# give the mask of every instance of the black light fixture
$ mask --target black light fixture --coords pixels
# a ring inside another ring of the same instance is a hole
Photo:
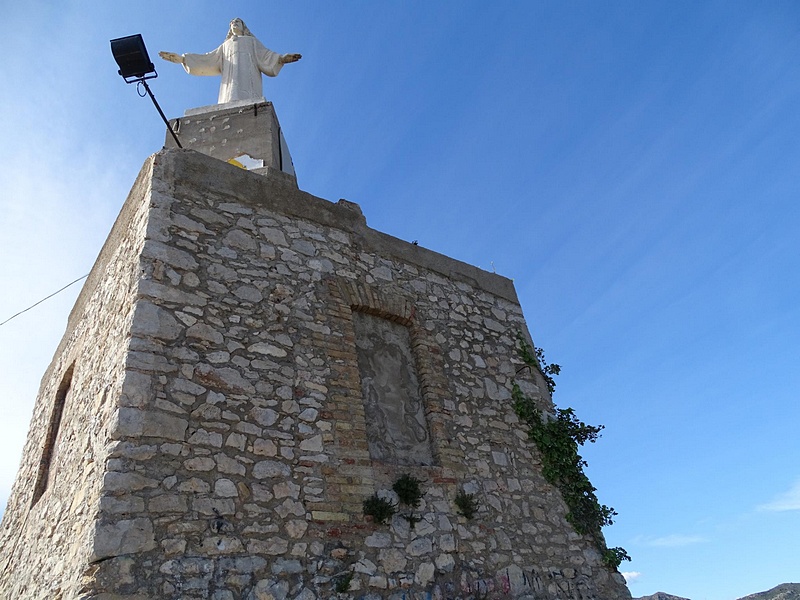
[[[149,87],[146,80],[156,78],[158,75],[153,64],[150,59],[141,34],[137,34],[111,40],[110,45],[115,60],[120,68],[118,72],[128,84],[137,82],[137,89],[142,85],[153,102],[158,112],[179,148],[183,147],[170,125]],[[139,96],[145,96],[140,91]]]

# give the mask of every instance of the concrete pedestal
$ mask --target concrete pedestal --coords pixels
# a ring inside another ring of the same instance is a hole
[[[188,148],[227,162],[234,160],[246,169],[262,174],[272,170],[290,175],[296,186],[296,176],[291,158],[272,103],[262,98],[255,101],[240,101],[186,110],[184,117],[169,121],[184,148]],[[166,149],[178,147],[168,131],[165,140]]]

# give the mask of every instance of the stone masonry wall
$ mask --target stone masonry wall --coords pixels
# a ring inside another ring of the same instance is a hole
[[[510,406],[511,381],[520,366],[515,347],[516,330],[529,335],[511,281],[368,229],[358,207],[348,202],[330,203],[301,192],[279,175],[260,177],[191,151],[170,150],[155,156],[151,195],[129,200],[147,204],[146,240],[141,248],[135,306],[128,345],[120,341],[108,357],[89,352],[101,378],[105,361],[116,360],[113,397],[118,413],[106,422],[106,455],[98,452],[86,476],[85,519],[97,518],[92,537],[79,545],[84,565],[64,564],[62,569],[83,575],[79,597],[108,600],[185,599],[240,600],[343,598],[630,598],[621,576],[603,566],[597,551],[565,521],[566,508],[558,492],[543,480],[536,452]],[[376,431],[365,415],[353,313],[367,314],[406,327],[430,439],[430,453],[419,460],[370,455],[369,436]],[[374,493],[397,500],[391,484],[405,472],[424,480],[425,495],[411,520],[399,514],[382,526],[363,516],[362,502]],[[453,499],[460,489],[475,495],[481,508],[471,521],[458,514]],[[521,383],[549,409],[541,381],[523,370]],[[73,385],[95,399],[98,384],[79,377],[77,364]],[[77,439],[87,417],[65,412]],[[14,579],[27,580],[27,568],[17,563]]]
[[[21,465],[0,528],[0,599],[57,600],[77,597],[96,539],[94,530],[110,435],[114,426],[125,362],[136,289],[140,277],[139,262],[149,211],[147,199],[150,194],[151,164],[148,160],[89,277],[71,314],[65,335],[42,382],[35,406]],[[65,397],[60,422],[51,424],[59,387],[72,379]],[[42,494],[36,499],[37,480]]]

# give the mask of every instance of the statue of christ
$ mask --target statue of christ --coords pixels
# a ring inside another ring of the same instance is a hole
[[[272,77],[277,76],[284,64],[295,62],[301,59],[301,54],[278,54],[266,48],[250,31],[240,18],[232,19],[225,41],[217,49],[205,54],[178,54],[170,52],[159,52],[159,56],[165,60],[183,65],[187,73],[194,75],[221,75],[221,80],[218,103],[222,104],[238,100],[256,100],[263,97],[262,73]]]

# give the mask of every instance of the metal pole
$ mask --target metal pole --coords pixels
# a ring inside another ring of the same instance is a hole
[[[145,79],[140,79],[155,106],[158,112],[175,141],[179,149],[183,147],[168,121],[150,89]]]

